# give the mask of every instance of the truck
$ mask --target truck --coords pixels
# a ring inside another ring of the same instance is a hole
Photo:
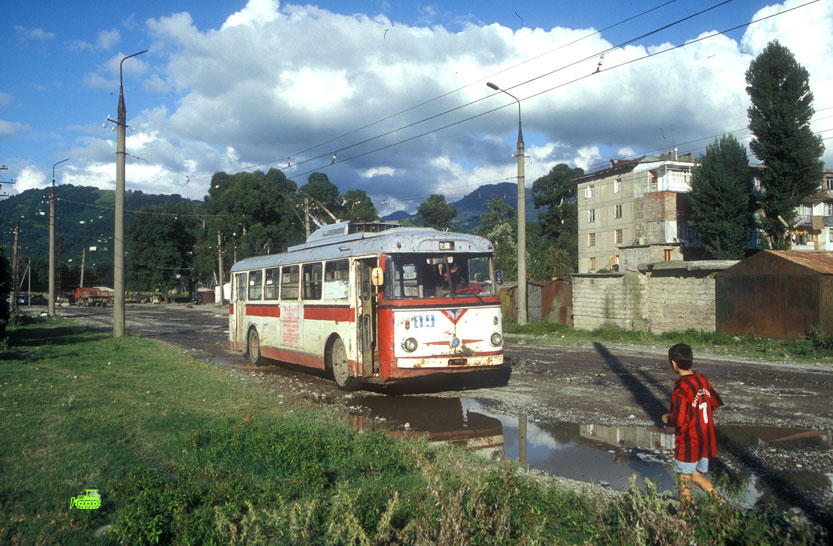
[[[113,288],[101,287],[77,287],[75,293],[75,304],[78,306],[91,307],[96,306],[105,307],[113,304],[114,292]]]

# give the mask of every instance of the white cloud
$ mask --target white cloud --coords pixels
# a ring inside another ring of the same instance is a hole
[[[18,193],[22,193],[26,190],[45,187],[49,181],[48,181],[45,173],[36,167],[32,166],[26,166],[19,171],[16,177],[16,181],[14,188]]]
[[[10,104],[12,100],[10,95],[7,93],[0,92],[0,106],[6,106]]]
[[[48,41],[55,38],[55,34],[51,32],[47,32],[40,28],[29,28],[18,25],[14,25],[15,31],[22,37],[26,39],[38,41]]]
[[[154,59],[166,58],[167,65],[150,67],[141,57],[124,64],[133,76],[144,74],[144,90],[176,97],[169,107],[142,111],[130,123],[139,131],[128,138],[129,152],[148,162],[130,161],[131,183],[147,192],[154,187],[202,198],[212,172],[280,168],[301,184],[312,170],[323,170],[342,189],[363,188],[379,202],[388,199],[380,210],[413,209],[432,192],[446,193],[450,202],[484,184],[516,179],[517,103],[502,94],[492,95],[482,78],[487,77],[520,98],[526,142],[526,179],[530,183],[561,161],[586,169],[602,166],[610,157],[655,153],[682,144],[747,126],[744,74],[751,60],[770,39],[779,38],[810,71],[817,109],[830,106],[832,93],[831,2],[749,27],[740,42],[723,35],[647,59],[625,64],[669,45],[636,45],[606,53],[600,74],[595,74],[599,52],[611,46],[604,36],[592,36],[563,49],[558,47],[591,33],[591,29],[512,29],[495,24],[469,24],[454,33],[442,27],[396,25],[384,16],[340,15],[312,6],[253,0],[215,29],[200,29],[186,12],[147,21]],[[76,143],[79,152],[89,148],[95,180],[113,183],[113,150],[105,139],[88,138]],[[119,54],[84,79],[88,85],[112,90],[117,86]],[[432,19],[441,17],[430,5],[423,12]],[[697,37],[680,34],[679,42]],[[334,150],[339,161],[329,166]]]
[[[0,119],[0,138],[5,137],[9,137],[17,135],[24,131],[32,130],[29,126],[18,122],[14,122]]]
[[[122,39],[121,38],[119,31],[115,29],[111,29],[109,30],[103,30],[99,33],[96,46],[100,49],[109,50]]]
[[[378,167],[373,167],[365,170],[360,173],[363,178],[373,178],[379,176],[394,176],[397,170],[391,167],[383,166]]]

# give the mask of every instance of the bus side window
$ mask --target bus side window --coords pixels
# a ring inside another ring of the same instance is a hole
[[[274,268],[265,270],[265,276],[264,299],[269,300],[278,300],[279,284],[279,268]]]
[[[344,260],[330,261],[325,264],[325,269],[323,293],[324,299],[347,299],[349,295],[349,260]]]
[[[257,270],[249,272],[249,285],[248,300],[260,300],[262,295],[262,290],[263,270]]]
[[[282,268],[281,297],[282,301],[293,300],[297,300],[299,295],[299,268],[298,264],[293,266],[285,266]]]
[[[309,264],[304,264],[303,268],[304,288],[303,299],[308,300],[317,300],[321,299],[322,291],[322,263],[311,263]]]
[[[245,301],[247,293],[247,277],[246,273],[240,273],[236,275],[235,298],[236,301]]]

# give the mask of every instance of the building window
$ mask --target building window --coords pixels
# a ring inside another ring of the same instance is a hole
[[[828,190],[833,190],[833,177],[829,176],[825,178],[825,188]]]
[[[614,217],[617,218],[621,218],[622,216],[622,204],[618,204],[614,206]]]
[[[594,192],[595,190],[594,185],[588,185],[585,189],[585,198],[588,199],[592,198],[594,196]]]
[[[621,191],[621,186],[622,182],[621,178],[617,178],[616,180],[615,178],[613,185],[614,193],[617,193]]]
[[[833,216],[833,203],[825,203],[824,206],[824,215],[827,216]]]
[[[672,250],[670,249],[666,249],[662,252],[664,252],[664,258],[663,256],[664,261],[671,261],[672,259]]]
[[[618,271],[619,263],[619,257],[620,256],[616,255],[614,256],[610,256],[609,261],[609,268],[614,271]]]
[[[615,244],[622,244],[623,238],[623,230],[621,229],[616,229],[615,232]]]
[[[588,223],[592,223],[595,222],[595,209],[588,209]]]
[[[591,271],[596,269],[596,258],[592,257],[590,258],[589,259],[589,270],[591,270]]]
[[[588,246],[595,246],[595,233],[589,233],[588,236]]]

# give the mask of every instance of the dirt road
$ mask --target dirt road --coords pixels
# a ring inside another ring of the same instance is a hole
[[[591,446],[597,451],[613,453],[610,469],[618,457],[627,460],[626,469],[634,470],[634,461],[646,463],[645,477],[657,478],[649,464],[665,463],[664,479],[668,478],[668,431],[660,426],[660,416],[666,412],[674,376],[667,363],[666,347],[618,347],[598,343],[583,347],[542,346],[529,339],[507,339],[505,354],[512,375],[493,375],[449,383],[424,382],[392,391],[397,403],[391,404],[390,393],[374,389],[344,394],[330,378],[276,364],[253,368],[243,356],[228,350],[226,311],[215,306],[155,305],[128,305],[126,313],[129,333],[159,339],[188,350],[194,357],[211,361],[265,384],[281,399],[299,397],[332,406],[364,422],[384,422],[387,429],[448,435],[448,423],[459,422],[458,433],[474,434],[474,416],[485,422],[480,445],[487,445],[497,429],[503,451],[508,456],[525,458],[527,441],[533,453],[537,442],[552,455],[550,444]],[[830,448],[833,425],[833,371],[830,365],[778,363],[739,359],[718,358],[695,353],[695,368],[709,377],[726,404],[717,414],[719,431],[724,430],[719,451],[720,466],[731,473],[754,476],[754,500],[773,497],[785,507],[798,507],[816,520],[833,514],[833,452]],[[95,328],[112,329],[112,309],[61,307],[57,314],[78,319]],[[606,473],[586,475],[586,454],[577,456],[576,471],[571,474],[565,461],[538,464],[539,468],[580,479],[613,483]],[[530,426],[528,440],[517,423],[520,417]]]

